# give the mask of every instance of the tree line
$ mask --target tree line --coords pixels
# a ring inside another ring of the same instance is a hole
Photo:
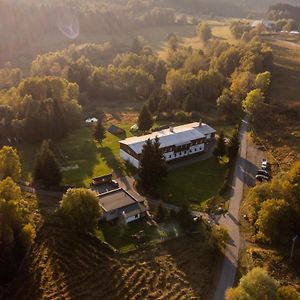
[[[18,86],[0,94],[0,139],[8,139],[17,143],[23,140],[31,142],[35,142],[50,138],[55,139],[59,139],[63,137],[71,130],[81,125],[82,110],[77,100],[79,94],[79,90],[77,84],[71,83],[62,78],[47,76],[49,77],[29,77],[22,80]]]

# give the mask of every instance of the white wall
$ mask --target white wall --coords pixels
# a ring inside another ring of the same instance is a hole
[[[201,144],[197,145],[191,146],[190,150],[186,150],[186,154],[185,151],[177,152],[177,156],[176,157],[174,152],[172,152],[164,153],[164,158],[165,156],[166,161],[169,161],[183,157],[189,156],[198,153],[203,152],[204,150],[205,145],[204,144]]]
[[[139,166],[139,161],[132,156],[127,153],[121,149],[120,152],[120,156],[124,161],[128,161],[130,163],[135,167],[138,168]]]
[[[136,218],[136,216],[133,216],[126,218],[125,223],[126,221],[126,224],[139,219],[140,218],[140,214],[138,214]]]
[[[186,154],[185,151],[177,152],[177,156],[176,157],[174,152],[172,152],[164,153],[164,158],[165,156],[166,161],[169,161],[183,157],[185,157],[202,152],[204,151],[205,145],[204,143],[202,144],[191,146],[190,150],[186,150]],[[139,166],[139,161],[129,154],[122,150],[120,150],[120,157],[125,161],[129,161],[134,167],[138,168]]]

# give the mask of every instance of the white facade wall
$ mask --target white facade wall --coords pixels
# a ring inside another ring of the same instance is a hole
[[[135,216],[133,216],[126,218],[125,223],[127,224],[131,222],[139,219],[140,218],[140,214],[139,214]]]
[[[131,164],[136,168],[139,168],[139,161],[137,159],[130,155],[126,152],[121,149],[120,150],[120,156],[124,161],[128,161]]]
[[[177,152],[177,155],[173,152],[164,153],[164,158],[165,156],[166,161],[169,161],[183,157],[184,157],[199,153],[204,151],[205,144],[200,144],[199,145],[195,145],[190,147],[190,149],[185,151]]]
[[[189,150],[187,150],[175,153],[174,151],[170,152],[164,153],[164,158],[165,156],[166,161],[171,161],[180,158],[185,157],[202,152],[203,152],[205,148],[205,143],[191,146]],[[126,161],[130,162],[134,167],[138,168],[139,166],[139,161],[132,156],[126,152],[122,150],[120,150],[120,155],[123,160]]]

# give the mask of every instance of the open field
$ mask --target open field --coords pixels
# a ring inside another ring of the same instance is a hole
[[[160,187],[160,198],[164,201],[179,206],[188,201],[191,205],[193,209],[200,209],[202,205],[206,200],[215,195],[222,185],[224,181],[226,167],[224,165],[220,165],[214,157],[207,160],[196,163],[190,166],[183,167],[176,170],[170,171],[166,178],[162,183]]]
[[[155,48],[158,52],[159,56],[166,59],[167,51],[166,45],[164,41],[167,35],[172,32],[176,33],[181,39],[181,44],[186,47],[191,47],[195,49],[204,49],[204,44],[199,38],[196,33],[196,26],[188,25],[190,26],[181,26],[187,29],[184,31],[173,30],[166,33],[165,37],[161,39],[159,43],[157,43]],[[224,19],[223,21],[216,21],[212,20],[207,22],[211,27],[213,36],[218,39],[230,42],[232,44],[237,43],[230,31],[229,27],[232,20],[228,19],[228,20]]]
[[[29,41],[20,49],[12,49],[2,54],[6,61],[11,61],[14,66],[18,66],[23,68],[25,74],[28,74],[30,69],[31,61],[35,59],[37,55],[46,53],[48,52],[61,50],[72,44],[93,43],[101,43],[109,41],[113,39],[117,40],[125,44],[130,45],[134,37],[141,36],[144,38],[146,44],[154,48],[160,55],[164,55],[164,41],[169,34],[173,32],[183,39],[185,46],[192,46],[196,48],[202,48],[203,46],[196,35],[196,25],[169,25],[167,26],[160,26],[142,27],[139,29],[121,32],[113,35],[81,33],[76,40],[71,40],[61,34],[59,30],[57,29],[47,33],[40,39],[33,39]],[[213,35],[217,38],[234,43],[235,41],[229,30],[229,25],[233,19],[222,19],[220,20],[210,20],[206,21],[212,26]]]
[[[105,300],[126,299],[158,299],[162,300],[181,299],[206,299],[211,287],[215,271],[216,263],[219,254],[203,243],[203,237],[197,234],[164,243],[150,248],[142,249],[123,255],[115,254],[98,240],[92,236],[70,232],[54,227],[44,227],[38,236],[30,254],[11,288],[9,299],[27,300],[44,299],[101,299]]]
[[[266,40],[273,49],[274,57],[274,68],[270,96],[270,101],[277,109],[273,109],[270,113],[265,124],[264,131],[259,133],[258,135],[272,152],[274,160],[278,162],[284,169],[289,167],[295,161],[300,159],[300,120],[299,116],[300,106],[300,96],[299,92],[300,80],[300,46],[296,44],[286,41],[281,41],[270,38]]]

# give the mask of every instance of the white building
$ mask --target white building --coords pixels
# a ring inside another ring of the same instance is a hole
[[[196,122],[163,130],[146,135],[137,137],[133,137],[120,141],[120,155],[122,159],[131,163],[134,167],[139,168],[139,160],[145,143],[148,139],[153,140],[157,137],[159,138],[160,146],[164,154],[164,156],[167,162],[199,153],[203,152],[205,148],[205,144],[215,138],[216,130],[208,125],[201,122]]]

